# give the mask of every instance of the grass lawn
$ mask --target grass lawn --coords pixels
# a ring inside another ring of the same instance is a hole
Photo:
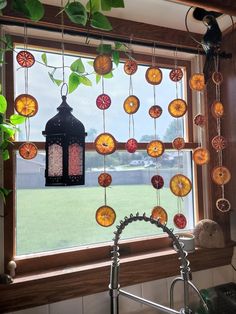
[[[156,191],[149,185],[130,185],[124,186],[115,185],[107,189],[107,204],[115,209],[117,216],[116,221],[113,226],[106,228],[99,226],[95,219],[95,215],[97,208],[103,205],[104,195],[104,190],[100,187],[68,187],[37,189],[22,189],[17,191],[17,255],[33,253],[103,242],[111,241],[115,227],[124,216],[128,216],[131,213],[135,214],[138,211],[141,215],[144,211],[149,217],[152,207],[156,206]],[[152,235],[163,232],[155,227],[150,224],[142,222],[130,224],[123,234],[123,239],[139,236]],[[172,227],[172,220],[173,216],[177,211],[177,201],[175,196],[171,193],[169,189],[165,188],[161,190],[161,205],[166,209],[169,219],[168,227]]]

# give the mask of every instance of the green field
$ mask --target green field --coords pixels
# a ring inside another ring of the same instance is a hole
[[[17,191],[17,255],[33,253],[103,242],[111,241],[115,227],[123,217],[137,212],[141,213],[145,212],[149,217],[152,207],[156,205],[156,191],[150,185],[128,185],[107,187],[107,204],[115,209],[117,215],[117,219],[113,226],[106,228],[100,226],[96,223],[95,216],[96,209],[104,204],[104,189],[100,187],[68,187],[37,189],[22,189]],[[123,239],[139,236],[152,235],[163,232],[162,230],[142,221],[129,225],[123,234]],[[169,189],[165,188],[161,190],[161,204],[167,211],[169,218],[168,226],[172,227],[172,217],[177,211],[177,201],[175,196],[171,193]]]

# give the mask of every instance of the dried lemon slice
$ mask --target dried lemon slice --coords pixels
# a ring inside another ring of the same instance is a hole
[[[109,206],[105,205],[104,205],[100,207],[99,207],[96,212],[96,220],[98,224],[104,227],[108,227],[112,225],[115,221],[116,217],[116,213],[115,213],[114,209]]]
[[[108,155],[114,153],[114,152],[116,149],[116,141],[114,137],[109,133],[103,133],[99,135],[98,135],[96,139],[95,140],[95,148],[98,153],[104,155]]]
[[[153,85],[157,85],[161,83],[162,79],[162,72],[159,67],[155,66],[151,66],[153,67],[149,67],[146,71],[146,75],[145,75],[147,82]]]
[[[125,112],[129,114],[133,114],[137,112],[139,108],[140,104],[139,98],[134,95],[131,95],[127,97],[124,102],[124,108]]]
[[[21,115],[25,117],[33,117],[38,111],[38,103],[36,99],[32,96],[28,94],[21,94],[15,99],[15,103],[14,106],[16,111]]]
[[[32,53],[31,53],[27,51],[23,50],[19,52],[16,57],[18,64],[22,67],[28,68],[32,66],[33,66],[34,62],[35,64],[35,59]]]
[[[214,168],[213,167],[212,174],[212,178],[213,182],[217,184],[218,185],[223,185],[228,183],[229,182],[231,178],[231,174],[227,167],[223,166],[218,166]]]
[[[112,61],[110,56],[105,54],[101,54],[96,57],[93,63],[93,66],[96,73],[100,75],[104,75],[110,73],[112,69]]]
[[[205,88],[205,81],[204,74],[202,73],[196,73],[192,75],[189,81],[190,88],[193,90],[198,91],[203,91]]]
[[[204,148],[198,147],[200,148],[196,148],[193,152],[193,158],[194,162],[198,165],[203,165],[208,163],[210,159],[210,155],[208,150]]]
[[[186,112],[187,110],[187,103],[182,99],[173,99],[175,100],[171,101],[168,107],[168,112],[169,110],[170,115],[176,118],[182,117]]]
[[[160,117],[162,113],[162,109],[161,107],[157,105],[152,105],[154,106],[150,107],[149,111],[149,115],[153,118],[155,119],[156,118]]]
[[[230,202],[226,199],[225,198],[221,198],[216,201],[216,206],[218,210],[222,212],[226,212],[230,211],[231,207],[231,206]]]
[[[147,149],[147,154],[152,157],[156,158],[161,156],[164,152],[165,149],[164,146],[163,142],[162,142],[158,140],[154,140],[149,143],[148,142]]]
[[[124,72],[129,75],[134,75],[132,74],[136,73],[138,66],[136,61],[131,59],[130,59],[126,61],[124,65]]]
[[[189,178],[181,174],[176,174],[178,175],[173,176],[170,181],[170,188],[173,194],[177,196],[182,197],[186,196],[191,191],[192,187],[192,186],[191,182]]]
[[[185,147],[185,143],[184,138],[180,137],[178,137],[174,139],[172,143],[172,147],[175,149],[180,150],[184,148]]]
[[[183,77],[183,72],[181,68],[177,67],[177,68],[172,69],[169,74],[169,77],[171,81],[176,82],[180,81]]]
[[[111,184],[112,180],[112,179],[111,175],[105,172],[101,173],[98,177],[98,181],[99,185],[103,187],[107,187]]]
[[[224,108],[223,104],[219,101],[214,101],[211,107],[211,110],[213,117],[217,118],[215,119],[220,118],[224,115]]]
[[[22,144],[21,144],[19,148],[19,153],[22,158],[28,160],[35,158],[37,154],[38,150],[35,144],[30,142],[26,142]]]
[[[165,209],[160,206],[156,206],[152,209],[151,218],[152,218],[156,220],[159,220],[161,224],[166,224],[168,220],[168,216],[166,211],[165,210]]]

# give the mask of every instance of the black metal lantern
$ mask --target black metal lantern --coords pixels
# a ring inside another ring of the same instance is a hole
[[[66,103],[66,96],[62,96],[62,104],[57,108],[58,112],[55,116],[48,121],[42,134],[46,137],[46,143],[45,147],[46,151],[46,162],[45,179],[46,179],[45,186],[84,185],[85,167],[84,163],[85,157],[85,137],[87,134],[85,131],[84,125],[72,115],[71,111],[74,110]]]

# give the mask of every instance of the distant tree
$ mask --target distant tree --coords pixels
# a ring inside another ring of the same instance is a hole
[[[176,120],[172,120],[169,124],[164,135],[163,140],[166,142],[172,142],[174,138],[175,138],[181,134],[183,132],[181,132],[183,124],[183,120],[181,119],[177,122]]]
[[[147,142],[147,143],[155,139],[155,136],[154,135],[150,135],[146,134],[147,135],[143,135],[140,139],[140,142]],[[159,139],[159,136],[157,135],[156,139]]]
[[[93,142],[95,139],[98,132],[97,131],[95,128],[91,128],[87,131],[86,142]]]

